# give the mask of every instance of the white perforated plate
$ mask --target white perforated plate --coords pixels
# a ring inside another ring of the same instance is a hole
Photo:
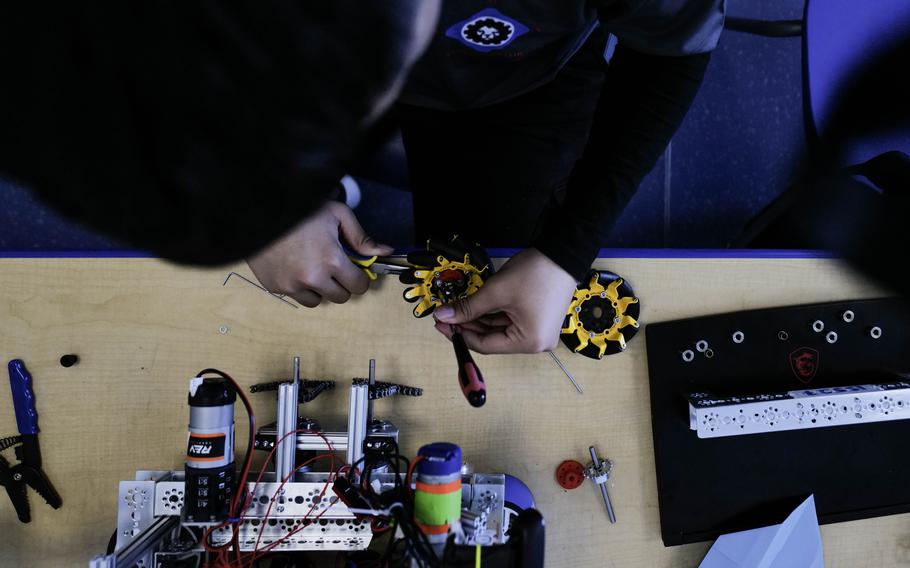
[[[743,397],[716,398],[704,395],[693,395],[689,401],[690,429],[695,430],[699,438],[711,438],[833,426],[838,426],[906,419],[910,418],[910,383],[897,383],[874,385],[862,385],[792,391],[781,393]]]

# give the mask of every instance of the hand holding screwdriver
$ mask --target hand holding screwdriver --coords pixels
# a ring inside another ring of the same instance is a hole
[[[458,327],[451,325],[452,335],[452,340],[457,360],[459,384],[466,399],[474,407],[482,407],[486,401],[486,393],[485,382],[482,374],[474,361]]]

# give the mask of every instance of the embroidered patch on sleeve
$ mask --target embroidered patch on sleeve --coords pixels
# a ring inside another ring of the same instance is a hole
[[[494,8],[487,8],[466,19],[455,24],[447,29],[445,35],[460,42],[470,48],[480,52],[488,52],[506,47],[515,39],[528,32],[529,28],[520,22],[506,16]]]

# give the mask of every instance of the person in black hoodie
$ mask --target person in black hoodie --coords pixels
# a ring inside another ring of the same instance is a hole
[[[555,347],[572,292],[609,236],[612,226],[681,123],[696,94],[723,26],[723,0],[503,0],[445,2],[430,46],[411,73],[394,114],[402,132],[413,194],[418,242],[428,238],[447,239],[456,234],[491,247],[528,247],[507,262],[477,293],[462,302],[436,309],[437,330],[450,337],[450,324],[459,323],[467,346],[481,353],[539,352]],[[249,262],[266,287],[289,294],[310,307],[325,299],[337,303],[366,290],[366,283],[339,251],[338,226],[346,239],[374,255],[390,251],[365,237],[350,209],[334,203],[300,225],[296,230]]]
[[[430,40],[439,11],[439,0],[294,2],[269,0],[234,4],[215,0],[137,2],[101,1],[68,3],[14,2],[0,4],[0,175],[29,189],[66,215],[124,242],[178,262],[213,265],[239,260],[264,248],[322,205],[335,185],[383,135],[383,116],[402,88],[407,72]]]
[[[0,5],[0,173],[29,188],[71,217],[132,244],[180,262],[219,264],[246,257],[255,274],[268,289],[290,295],[308,307],[366,292],[368,281],[347,259],[341,240],[361,255],[384,254],[391,250],[370,240],[345,205],[326,200],[330,190],[380,138],[388,124],[400,124],[408,157],[419,240],[461,234],[490,246],[526,246],[472,298],[436,313],[443,334],[452,322],[461,323],[467,345],[480,352],[534,352],[554,347],[570,293],[606,239],[612,224],[677,129],[697,91],[723,24],[723,0],[525,0],[437,2],[420,0],[381,2],[339,0],[325,3],[259,2],[242,7],[218,2],[72,3],[48,9],[38,2]],[[429,48],[414,68],[390,117],[383,114],[399,92],[407,72],[429,41]]]

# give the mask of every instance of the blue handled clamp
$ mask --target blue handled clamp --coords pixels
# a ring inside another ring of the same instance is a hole
[[[16,359],[10,361],[8,365],[10,384],[19,436],[0,439],[0,450],[13,446],[19,463],[12,465],[0,455],[0,485],[4,486],[21,522],[27,523],[31,520],[26,487],[32,487],[52,507],[56,509],[62,505],[62,500],[42,468],[42,462],[38,437],[38,416],[31,376],[21,360]]]
[[[9,379],[17,425],[20,434],[35,434],[39,433],[38,422],[38,415],[35,404],[35,397],[32,385],[32,378],[27,370],[23,361],[19,359],[15,359],[8,362]]]

